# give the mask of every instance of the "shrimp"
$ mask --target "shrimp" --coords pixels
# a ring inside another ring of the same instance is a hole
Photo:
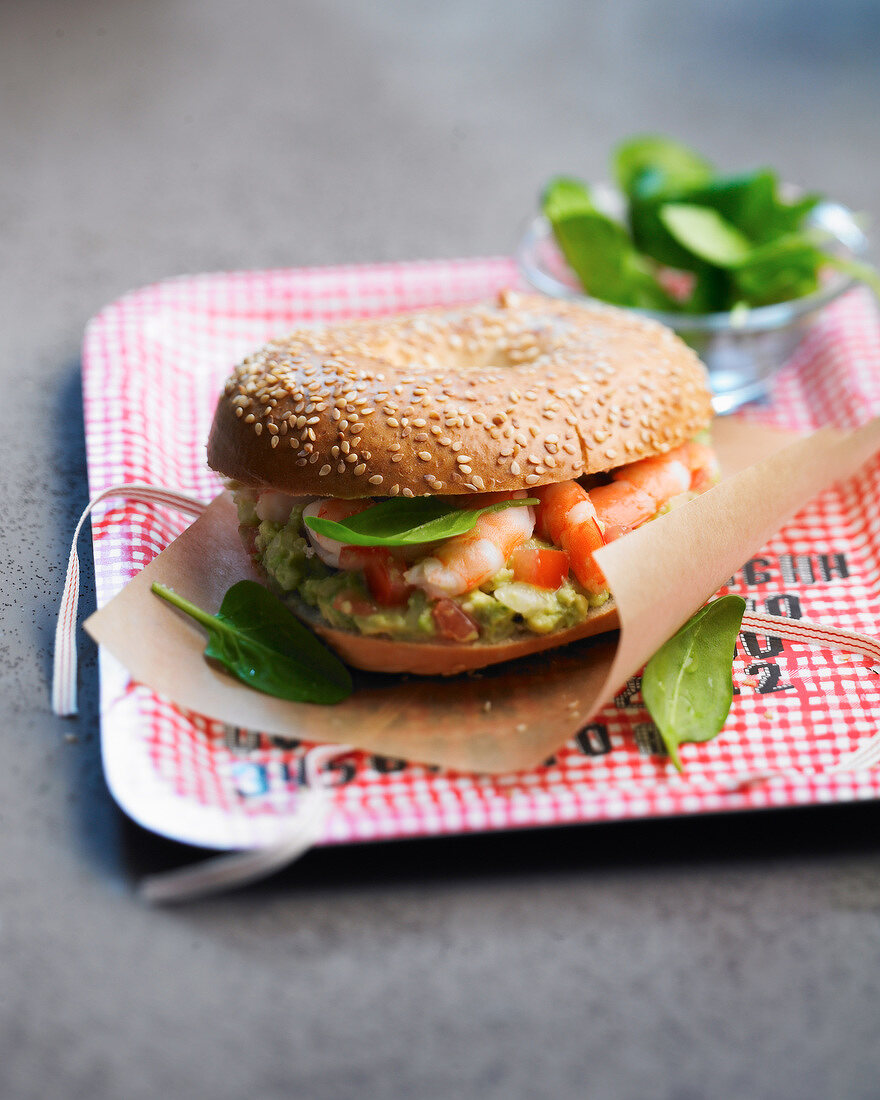
[[[320,559],[326,564],[336,568],[356,569],[372,557],[371,548],[353,547],[319,534],[306,526],[305,531],[310,544]],[[371,499],[346,500],[334,498],[326,498],[313,501],[304,508],[302,516],[321,518],[339,522],[359,513],[374,503]],[[340,566],[340,555],[345,552],[345,566]]]
[[[302,498],[272,490],[263,490],[257,497],[254,510],[259,520],[287,524],[294,507]]]
[[[656,515],[660,508],[671,499],[689,491],[702,492],[717,481],[718,471],[717,462],[711,448],[696,442],[688,442],[664,454],[647,458],[621,467],[611,472],[612,483],[591,489],[590,497],[603,524],[606,541],[612,541]]]
[[[593,552],[606,542],[601,522],[590,496],[580,484],[573,480],[538,487],[534,491],[541,501],[537,517],[538,534],[565,550],[575,576],[588,593],[597,594],[607,589],[607,583],[601,570],[593,559]]]
[[[581,585],[588,593],[595,594],[607,589],[607,581],[593,557],[594,551],[654,516],[667,500],[690,490],[703,491],[717,480],[717,466],[713,452],[706,445],[690,442],[666,454],[645,459],[611,471],[612,482],[586,491],[578,482],[570,481],[539,487],[534,491],[541,501],[537,517],[537,533],[567,552],[571,568]]]
[[[448,539],[437,545],[431,556],[422,560],[406,571],[404,577],[408,583],[425,591],[429,597],[452,597],[471,591],[487,581],[504,566],[515,549],[531,537],[535,522],[535,508],[522,506],[481,514],[471,531]],[[521,492],[486,494],[480,498],[466,497],[462,503],[463,507],[481,507],[505,499],[523,499],[527,493]]]

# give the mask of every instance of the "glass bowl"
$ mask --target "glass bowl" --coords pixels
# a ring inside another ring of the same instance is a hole
[[[765,395],[772,374],[790,357],[818,312],[855,285],[853,279],[830,269],[819,291],[791,301],[734,312],[687,314],[634,308],[635,313],[660,321],[677,332],[698,354],[708,369],[715,413],[724,414]],[[556,244],[550,224],[543,215],[536,216],[526,228],[515,253],[522,276],[534,288],[555,298],[589,301]],[[807,223],[828,233],[832,240],[831,249],[840,256],[860,257],[868,251],[868,242],[852,211],[839,203],[827,201],[816,206]],[[622,205],[619,195],[610,188],[596,189],[597,205],[619,217]]]

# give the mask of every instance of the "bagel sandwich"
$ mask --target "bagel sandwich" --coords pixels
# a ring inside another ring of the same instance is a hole
[[[704,368],[689,347],[658,323],[610,306],[577,304],[506,291],[496,301],[295,331],[250,355],[235,369],[219,399],[208,443],[208,464],[225,478],[235,497],[243,541],[272,589],[350,665],[371,671],[452,674],[509,660],[617,628],[616,606],[592,553],[602,545],[710,486],[718,476],[706,433],[713,412]]]

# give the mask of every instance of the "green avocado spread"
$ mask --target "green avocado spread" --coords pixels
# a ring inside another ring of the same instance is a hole
[[[241,489],[234,494],[241,526],[255,532],[254,555],[279,594],[294,596],[317,611],[330,626],[344,630],[402,640],[423,641],[437,634],[429,599],[421,589],[414,589],[405,605],[376,608],[369,594],[361,571],[336,570],[322,562],[305,537],[301,507],[295,507],[286,523],[258,519],[254,495]],[[513,580],[513,570],[504,568],[482,586],[455,599],[478,626],[482,643],[494,643],[522,634],[545,634],[570,628],[585,620],[590,610],[607,602],[609,594],[588,595],[571,576],[555,592]],[[527,545],[546,548],[549,544],[533,538]]]

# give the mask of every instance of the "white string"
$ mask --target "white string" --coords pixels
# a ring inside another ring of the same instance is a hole
[[[271,847],[213,857],[195,865],[145,877],[140,884],[138,892],[143,899],[152,903],[177,904],[204,898],[260,880],[291,864],[304,855],[323,835],[333,802],[331,789],[320,782],[320,769],[330,760],[354,751],[350,745],[321,745],[309,750],[304,757],[306,785],[300,791],[295,814],[286,827],[283,839]]]
[[[804,620],[747,611],[742,620],[742,628],[749,631],[760,631],[786,640],[849,652],[855,652],[874,660],[880,659],[880,641],[870,636]],[[880,730],[865,743],[843,757],[833,766],[827,769],[826,773],[840,774],[868,770],[880,762]],[[804,775],[798,771],[769,769],[734,777],[724,786],[735,789],[776,779]]]
[[[203,513],[207,505],[183,492],[139,483],[133,483],[108,488],[91,499],[79,519],[73,536],[55,634],[51,703],[54,713],[60,716],[69,716],[77,714],[77,664],[76,631],[80,581],[80,571],[77,550],[77,543],[84,522],[96,505],[110,497],[120,497],[144,503],[163,504],[185,514],[196,516]]]

